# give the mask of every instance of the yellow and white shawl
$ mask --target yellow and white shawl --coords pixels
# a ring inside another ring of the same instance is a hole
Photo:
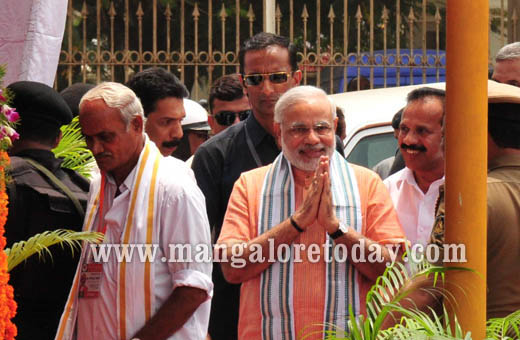
[[[158,188],[157,183],[159,166],[163,157],[155,145],[146,137],[146,142],[137,164],[135,179],[132,185],[128,211],[123,230],[123,244],[156,244],[157,226],[158,221],[154,220]],[[154,306],[154,265],[149,261],[135,261],[127,262],[118,263],[117,292],[117,307],[118,339],[126,340],[130,336],[134,334],[150,319]],[[84,245],[82,255],[74,279],[71,291],[59,324],[56,340],[71,340],[74,334],[78,309],[78,296],[79,278],[82,265],[85,260],[88,245]],[[83,230],[91,231],[98,211],[101,189],[101,180],[98,179],[92,183]]]

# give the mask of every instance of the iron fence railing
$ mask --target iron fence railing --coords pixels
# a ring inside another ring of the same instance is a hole
[[[264,29],[265,2],[233,0],[221,1],[155,0],[145,1],[69,0],[68,15],[56,81],[56,88],[61,89],[75,82],[97,83],[105,80],[125,82],[132,73],[154,66],[164,67],[178,75],[192,90],[192,98],[197,99],[205,96],[209,84],[222,74],[238,72],[238,53],[240,45],[247,38]],[[341,92],[353,89],[394,86],[440,81],[444,81],[445,63],[445,5],[443,0],[418,0],[354,1],[314,0],[302,1],[286,0],[277,2],[275,14],[275,32],[287,36],[299,47],[298,57],[304,83],[320,86],[330,93]],[[512,33],[516,32],[517,18],[516,11],[508,12],[503,5],[490,16],[490,31],[498,33],[503,44],[507,42],[506,22],[514,26]]]

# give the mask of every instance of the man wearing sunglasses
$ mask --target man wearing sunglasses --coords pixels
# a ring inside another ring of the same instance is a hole
[[[229,128],[207,141],[197,150],[192,165],[198,184],[206,198],[208,216],[213,235],[213,242],[219,237],[229,198],[235,182],[243,172],[272,163],[281,151],[274,138],[274,107],[278,99],[288,90],[300,84],[302,74],[298,69],[296,48],[288,38],[269,33],[261,32],[245,41],[239,53],[240,71],[243,86],[252,108],[252,113],[247,119]],[[224,278],[219,264],[215,264],[213,275],[213,280],[215,287],[210,319],[209,332],[213,340],[229,339],[237,339],[238,312],[240,292],[240,286],[227,283]],[[337,150],[344,153],[340,142]]]
[[[251,107],[248,98],[245,94],[240,81],[240,75],[236,74],[225,75],[217,79],[213,84],[210,90],[209,99],[210,114],[208,118],[208,122],[211,127],[214,135],[224,130],[228,127],[246,119],[251,113]]]
[[[273,136],[274,105],[280,96],[292,87],[299,85],[302,73],[298,70],[296,48],[287,38],[269,33],[262,32],[245,41],[239,53],[240,71],[243,85],[253,112],[248,118],[218,134],[202,145],[196,152],[192,166],[198,184],[206,197],[208,217],[214,238],[214,242],[218,238],[233,185],[242,172],[271,163],[281,151]],[[238,314],[240,286],[226,283],[218,264],[213,273],[213,280],[215,287],[209,329],[212,340],[237,339]]]

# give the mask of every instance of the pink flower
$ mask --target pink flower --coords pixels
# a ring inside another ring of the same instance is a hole
[[[1,128],[0,126],[0,131],[1,137],[10,137],[8,138],[12,141],[19,139],[19,134],[12,128],[8,126],[2,126]]]
[[[13,132],[10,136],[9,134],[9,137],[11,141],[12,142],[13,142],[18,139],[19,139],[19,135],[14,129]]]
[[[3,91],[4,90],[0,89],[0,102],[6,102],[6,99],[3,95]]]
[[[17,113],[15,108],[8,108],[4,113],[9,122],[14,122],[18,120],[19,118],[19,114]]]
[[[8,136],[8,132],[5,126],[0,126],[0,139],[4,139],[3,138]]]

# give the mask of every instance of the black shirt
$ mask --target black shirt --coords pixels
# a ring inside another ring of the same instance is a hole
[[[5,227],[7,247],[11,247],[13,243],[28,239],[38,233],[61,228],[80,231],[84,217],[79,214],[71,200],[47,178],[20,157],[29,158],[39,163],[52,172],[78,199],[85,210],[86,205],[89,182],[74,171],[61,168],[62,161],[56,158],[52,152],[47,150],[32,149],[22,151],[11,157],[11,166],[8,170],[12,181],[7,184],[7,191],[9,198],[8,208],[9,212]],[[33,339],[50,340],[54,339],[58,325],[72,282],[80,253],[77,249],[74,253],[66,246],[55,245],[49,248],[53,259],[46,255],[43,260],[35,256],[20,264],[11,271],[11,281],[18,307],[14,321],[18,327],[18,340]]]
[[[192,167],[199,187],[205,195],[207,211],[214,242],[218,239],[230,196],[235,182],[242,173],[273,162],[280,152],[275,140],[259,123],[252,113],[246,120],[228,128],[210,139],[200,146],[196,152],[192,163]],[[210,317],[209,332],[213,340],[224,340],[237,339],[237,332],[240,286],[227,283],[222,274],[220,265],[215,264],[213,273],[214,291]],[[337,150],[343,155],[343,145],[337,136]],[[257,164],[254,153],[257,157],[261,164]]]
[[[254,115],[250,115],[246,120],[228,128],[210,139],[200,146],[195,154],[192,165],[198,185],[206,197],[206,204],[210,226],[215,235],[214,242],[218,238],[234,183],[243,172],[259,167],[249,149],[246,137],[246,130],[252,144],[262,164],[266,165],[272,162],[280,152],[274,138],[259,124]]]

